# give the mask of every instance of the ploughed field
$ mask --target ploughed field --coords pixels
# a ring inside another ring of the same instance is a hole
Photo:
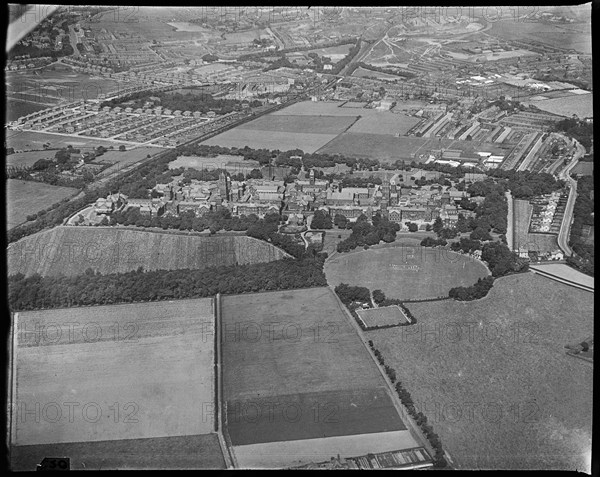
[[[204,466],[223,468],[223,459],[216,437],[209,437],[215,431],[214,326],[213,300],[205,299],[36,311],[15,314],[15,351],[12,370],[14,381],[10,391],[12,405],[11,436],[13,468],[34,470],[41,456],[68,455],[76,468],[138,468],[153,463],[168,468]],[[194,448],[201,444],[212,450]],[[159,455],[165,456],[160,465]]]
[[[327,460],[341,452],[344,456],[365,455],[356,452],[379,452],[378,437],[388,432],[388,445],[397,449],[418,445],[400,418],[384,379],[330,287],[312,289],[230,296],[222,297],[222,361],[227,438],[240,466],[288,466]]]
[[[146,270],[200,269],[215,266],[260,263],[274,261],[284,257],[284,252],[268,243],[244,236],[224,236],[214,237],[133,230],[129,228],[119,228],[73,227],[61,226],[26,237],[8,247],[8,267],[9,275],[22,273],[27,276],[37,273],[43,276],[55,276],[60,274],[70,276],[82,274],[89,268],[104,274],[128,272],[142,267]]]

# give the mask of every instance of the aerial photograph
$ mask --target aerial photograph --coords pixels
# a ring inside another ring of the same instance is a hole
[[[540,6],[485,6],[277,6],[152,6],[8,4],[5,66],[6,370],[6,469],[12,471],[60,470],[449,470],[459,471],[556,470],[592,474],[600,471],[592,452],[594,317],[594,232],[592,3]]]

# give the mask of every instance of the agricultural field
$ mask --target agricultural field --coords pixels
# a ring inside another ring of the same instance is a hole
[[[81,443],[80,452],[90,451],[89,443],[127,439],[159,438],[208,434],[214,432],[214,325],[213,300],[209,298],[171,302],[60,309],[18,313],[15,319],[16,343],[13,370],[11,444],[15,446],[32,446]],[[123,456],[133,467],[141,456]],[[132,444],[131,450],[149,451],[148,446]],[[36,405],[41,408],[40,419],[35,416]]]
[[[525,248],[531,251],[535,251],[541,253],[552,252],[558,249],[557,236],[552,234],[532,233],[528,233],[531,214],[533,207],[527,200],[514,199],[513,203],[514,219],[514,234],[513,245],[514,249]]]
[[[420,119],[402,114],[393,113],[388,111],[375,111],[375,114],[369,114],[364,116],[351,126],[348,133],[355,133],[393,135],[398,135],[403,136],[420,121]],[[366,110],[372,113],[373,110]]]
[[[414,154],[420,153],[424,153],[429,149],[428,144],[429,142],[433,148],[435,144],[430,140],[425,138],[409,137],[402,137],[386,136],[379,134],[353,133],[348,132],[340,135],[316,152],[326,154],[338,154],[346,156],[359,158],[364,157],[379,160],[385,162],[394,162],[399,159],[420,161],[418,157],[413,157]]]
[[[307,153],[313,153],[328,143],[336,137],[336,134],[301,133],[272,131],[257,130],[234,128],[211,138],[200,144],[242,148],[246,146],[256,149],[266,148],[265,149],[286,151],[288,150],[299,149]]]
[[[312,289],[231,296],[222,298],[222,337],[224,398],[226,402],[227,432],[235,454],[245,463],[252,459],[253,449],[261,452],[261,462],[251,461],[263,467],[279,465],[282,458],[289,464],[315,457],[304,453],[305,445],[314,448],[314,439],[323,438],[321,453],[327,454],[327,460],[338,453],[328,449],[351,435],[372,453],[378,449],[374,444],[381,433],[397,433],[394,447],[401,448],[415,442],[399,416],[382,376],[333,292],[329,287]],[[284,442],[300,442],[285,456],[280,454]],[[351,456],[352,448],[341,447],[341,455]]]
[[[447,296],[450,289],[457,286],[471,286],[480,278],[487,276],[489,272],[483,263],[473,258],[444,249],[435,249],[418,246],[412,241],[397,240],[393,246],[338,254],[324,265],[328,283],[333,286],[343,283],[366,287],[372,290],[381,289],[387,297],[405,300],[432,298]]]
[[[63,187],[50,185],[39,182],[25,181],[14,179],[8,179],[6,182],[6,198],[7,230],[25,222],[28,215],[35,214],[60,201],[77,193],[78,189],[67,187]]]
[[[6,99],[6,103],[5,122],[7,123],[16,120],[21,117],[47,108],[52,105],[41,103],[32,103],[32,102],[15,99],[7,96]]]
[[[528,101],[528,104],[535,106],[541,110],[570,118],[574,114],[581,118],[593,117],[593,95],[591,94],[575,94],[565,97],[533,101]]]
[[[575,289],[530,273],[499,278],[487,297],[470,303],[452,301],[413,303],[407,305],[418,321],[417,325],[369,332],[369,336],[411,394],[417,409],[422,410],[438,434],[457,469],[544,469],[591,471],[592,405],[593,366],[582,360],[574,360],[565,353],[564,345],[593,334],[593,293]]]
[[[238,127],[238,129],[277,132],[319,134],[336,135],[344,131],[352,125],[356,120],[357,113],[355,116],[334,116],[282,115],[267,115],[253,121],[244,124]]]
[[[111,141],[94,138],[88,138],[58,134],[44,133],[30,131],[20,132],[7,131],[6,140],[6,147],[12,147],[17,151],[44,150],[43,144],[50,143],[50,148],[64,148],[71,144],[74,148],[87,149],[96,148],[99,146],[103,146],[107,148],[116,147],[120,144],[118,141]]]
[[[67,443],[13,447],[11,455],[11,469],[15,471],[35,471],[37,466],[46,456],[70,456],[71,470],[125,470],[182,469],[225,469],[225,464],[217,435],[213,434],[140,439],[128,439],[75,443]]]
[[[61,226],[23,238],[6,249],[9,275],[23,273],[26,277],[38,272],[41,276],[55,276],[60,274],[71,276],[83,274],[89,267],[103,274],[112,273],[124,273],[142,267],[147,270],[199,269],[216,266],[270,262],[283,258],[286,254],[281,250],[268,243],[244,236],[221,236],[215,237],[137,230],[126,227],[106,227]]]
[[[271,113],[272,116],[288,116],[305,116],[357,116],[357,111],[350,108],[341,107],[343,103],[338,101],[332,101],[328,102],[324,101],[315,102],[309,101],[296,102],[290,106]]]

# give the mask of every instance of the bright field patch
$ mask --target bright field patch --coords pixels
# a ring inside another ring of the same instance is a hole
[[[515,249],[524,248],[528,250],[543,253],[548,252],[552,252],[558,249],[557,239],[556,235],[535,233],[529,233],[529,229],[530,219],[533,207],[527,200],[517,199],[513,201],[514,219],[514,242],[513,244]]]
[[[340,254],[325,263],[325,271],[328,283],[333,286],[343,283],[366,287],[372,290],[381,289],[387,297],[406,300],[432,298],[447,296],[450,289],[459,286],[471,286],[480,278],[487,276],[489,272],[483,263],[472,258],[443,249],[434,249],[401,243],[397,246]]]
[[[416,408],[426,415],[458,469],[550,469],[590,471],[592,427],[593,366],[582,360],[574,360],[565,353],[565,344],[577,342],[593,333],[594,323],[593,293],[575,289],[533,274],[527,273],[498,279],[487,297],[470,303],[453,301],[414,303],[407,305],[418,321],[416,325],[369,332],[369,336],[412,396]]]
[[[346,132],[338,136],[324,147],[318,150],[319,153],[328,154],[339,154],[345,156],[360,158],[363,157],[381,160],[382,161],[394,162],[400,159],[420,161],[418,157],[413,157],[417,152],[424,153],[428,150],[427,144],[432,141],[424,138],[410,137],[396,137],[389,135]]]
[[[17,180],[18,179],[9,179],[6,181],[7,221],[7,229],[10,229],[20,224],[25,222],[28,215],[35,214],[60,201],[77,193],[78,189],[66,187],[54,186],[38,182]]]
[[[353,116],[327,116],[291,115],[287,116],[283,115],[266,115],[258,119],[239,126],[240,129],[267,131],[319,134],[338,134],[342,132],[352,125],[355,120]]]
[[[124,228],[68,227],[61,226],[26,237],[8,247],[7,256],[9,274],[22,273],[27,276],[37,273],[43,276],[54,276],[60,274],[67,276],[83,274],[89,267],[101,273],[123,273],[137,269],[141,266],[146,270],[197,269],[216,266],[270,262],[285,257],[284,252],[268,243],[244,236],[225,236],[215,237],[154,232]]]
[[[347,131],[351,133],[362,133],[388,135],[404,135],[420,121],[420,119],[402,114],[393,113],[388,111],[378,111],[374,114],[370,114],[366,117],[362,117]]]
[[[298,133],[274,131],[254,130],[235,128],[211,138],[201,144],[243,148],[246,146],[257,149],[265,149],[285,151],[295,149],[300,149],[308,153],[313,153],[336,137],[336,134]]]
[[[224,398],[227,402],[228,432],[234,445],[335,436],[385,432],[405,429],[378,369],[331,289],[327,288],[230,296],[223,297],[222,306]],[[292,460],[298,456],[293,454],[288,457]]]
[[[12,445],[30,445],[149,438],[213,433],[215,423],[212,414],[214,398],[214,318],[211,298],[170,302],[60,309],[20,313],[16,319],[17,341],[14,374],[12,434]]]
[[[409,322],[408,321],[401,309],[397,305],[361,310],[356,310],[358,315],[365,325],[367,327],[394,325],[405,323]]]

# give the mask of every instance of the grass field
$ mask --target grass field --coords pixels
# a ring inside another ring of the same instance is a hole
[[[594,288],[594,278],[576,270],[565,264],[553,263],[543,263],[541,264],[531,265],[531,268],[545,272],[566,280],[584,285],[589,287]]]
[[[402,114],[397,114],[386,111],[375,111],[375,114],[369,114],[356,122],[348,131],[350,133],[360,133],[390,135],[404,135],[421,120]],[[373,110],[367,110],[365,111],[373,112]]]
[[[244,124],[238,128],[242,129],[264,131],[317,134],[339,134],[353,124],[355,117],[349,116],[325,116],[291,115],[287,116],[283,115],[266,115],[258,119]]]
[[[412,160],[420,161],[418,157],[412,157],[416,153],[425,153],[430,148],[436,147],[437,141],[414,137],[395,137],[391,135],[387,136],[378,134],[354,133],[349,132],[339,135],[325,146],[320,148],[317,152],[327,154],[338,154],[357,158],[364,157],[380,160],[386,162],[394,162],[399,159]]]
[[[541,110],[556,114],[570,118],[574,113],[580,118],[593,117],[593,94],[574,95],[574,94],[566,97],[535,101],[528,101],[528,103],[537,107]]]
[[[199,170],[213,170],[217,168],[225,168],[227,163],[233,161],[238,162],[244,160],[243,156],[235,155],[218,155],[214,157],[190,156],[178,156],[177,159],[169,163],[169,169],[176,169],[182,167],[187,168],[191,168]]]
[[[367,287],[372,290],[381,289],[389,298],[408,299],[417,299],[434,298],[447,295],[450,288],[458,286],[471,286],[480,278],[490,274],[483,263],[466,256],[442,249],[434,249],[417,246],[410,242],[399,242],[397,246],[339,254],[325,263],[325,272],[329,284],[333,286],[342,283]]]
[[[61,226],[29,236],[11,245],[8,249],[8,266],[9,274],[22,273],[27,276],[37,272],[43,276],[54,276],[60,274],[67,276],[82,274],[89,268],[105,273],[122,273],[136,269],[141,266],[146,270],[169,270],[267,262],[283,258],[284,254],[281,250],[265,242],[245,236],[210,237],[191,235],[181,235],[140,230],[123,227],[111,228]]]
[[[32,445],[162,437],[206,434],[214,431],[214,374],[214,334],[212,298],[171,302],[61,309],[19,313],[16,326],[17,344],[14,375],[12,445]],[[36,420],[36,406],[41,408]]]
[[[152,156],[165,150],[161,148],[151,147],[138,147],[133,149],[129,149],[125,151],[117,151],[119,150],[108,151],[101,156],[97,158],[96,162],[105,162],[114,163],[114,165],[109,167],[103,171],[101,175],[104,176],[116,171],[130,164],[135,163],[143,159],[147,158],[148,155]]]
[[[69,456],[71,470],[108,470],[199,469],[225,469],[225,463],[216,434],[197,435],[140,439],[130,439],[76,443],[23,446],[13,447],[11,454],[11,469],[15,471],[35,471],[37,466],[46,456]]]
[[[231,296],[224,297],[222,302],[224,398],[227,402],[228,433],[234,446],[338,436],[364,434],[366,440],[380,432],[397,431],[406,429],[395,408],[381,375],[332,291],[328,288]],[[299,457],[299,451],[295,451],[287,457],[290,463]],[[261,463],[268,465],[269,457]]]
[[[12,147],[17,151],[43,150],[43,144],[50,143],[50,147],[55,148],[62,148],[71,145],[75,148],[82,148],[87,149],[96,148],[99,146],[118,148],[119,142],[92,138],[74,137],[65,135],[34,132],[27,131],[23,132],[7,131],[6,138],[7,147]]]
[[[417,407],[427,416],[458,469],[553,469],[590,471],[593,367],[582,360],[574,360],[566,355],[564,345],[590,335],[593,330],[593,295],[528,273],[499,279],[486,298],[469,303],[451,301],[408,304],[418,321],[417,325],[369,332],[369,336],[409,391]]]
[[[18,179],[8,179],[6,182],[6,198],[7,230],[25,222],[28,215],[34,214],[56,203],[65,198],[75,194],[79,191],[74,188],[54,186],[38,182],[17,180]]]
[[[270,114],[274,116],[286,115],[301,116],[354,116],[354,118],[357,114],[355,109],[339,107],[344,103],[336,101],[329,101],[331,102],[321,101],[316,102],[308,101],[302,101]]]
[[[39,151],[33,151],[18,153],[13,154],[6,156],[6,166],[18,166],[27,167],[31,166],[40,159],[53,159],[57,151],[53,150],[48,151],[44,150]]]
[[[404,323],[408,321],[401,309],[397,305],[361,310],[355,310],[366,327],[393,325]]]
[[[308,153],[312,153],[322,147],[337,136],[334,134],[300,133],[257,130],[251,130],[238,128],[234,128],[211,138],[201,144],[243,148],[246,146],[256,149],[265,148],[265,149],[285,151],[295,149],[300,149]]]
[[[515,249],[522,248],[532,251],[536,251],[542,253],[556,251],[558,247],[557,239],[556,235],[533,233],[528,233],[531,212],[534,207],[526,200],[515,199],[513,202],[514,218],[514,240],[513,245]]]

